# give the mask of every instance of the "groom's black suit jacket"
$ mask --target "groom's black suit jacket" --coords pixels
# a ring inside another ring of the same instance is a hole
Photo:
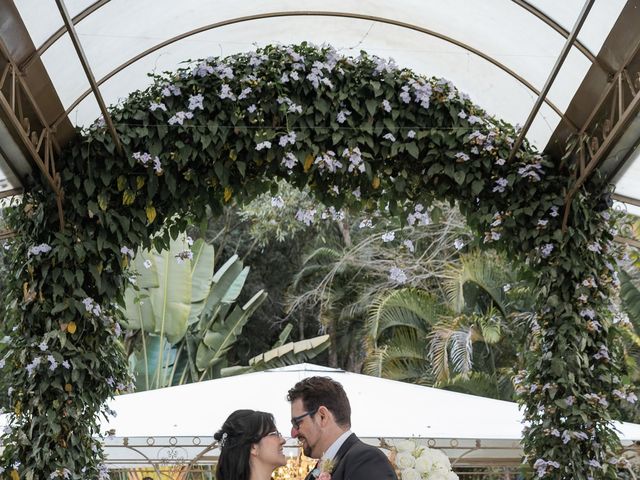
[[[333,461],[334,467],[331,476],[332,480],[398,480],[390,462],[384,453],[375,447],[364,443],[354,434],[351,434],[339,449]]]

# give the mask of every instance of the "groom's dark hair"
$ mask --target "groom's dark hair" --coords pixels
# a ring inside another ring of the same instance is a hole
[[[316,411],[320,406],[324,406],[332,413],[337,424],[342,427],[350,428],[351,424],[350,418],[351,412],[350,404],[346,394],[341,384],[329,377],[312,376],[302,380],[289,390],[287,397],[288,401],[292,402],[297,399],[301,399],[305,409],[309,412]]]

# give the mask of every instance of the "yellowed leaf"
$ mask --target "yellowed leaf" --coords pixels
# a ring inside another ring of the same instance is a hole
[[[137,176],[136,179],[136,184],[137,190],[139,190],[144,186],[145,182],[145,178],[142,176]]]
[[[123,197],[122,201],[123,205],[127,206],[133,204],[135,200],[136,196],[134,192],[128,189],[123,192]]]
[[[227,186],[224,190],[224,202],[227,203],[232,197],[233,192],[231,188]]]
[[[74,334],[76,332],[77,328],[77,326],[75,322],[71,321],[67,326],[67,330],[70,334]]]
[[[304,171],[305,173],[308,172],[313,164],[314,159],[313,155],[308,155],[305,159],[304,167]]]
[[[372,186],[374,189],[378,189],[380,186],[380,180],[377,176],[373,178],[372,182]]]
[[[70,383],[66,383],[64,387],[64,389],[67,393],[71,393],[73,391],[73,387]]]
[[[146,208],[146,213],[147,219],[149,224],[153,223],[156,217],[157,213],[155,207],[149,204]]]

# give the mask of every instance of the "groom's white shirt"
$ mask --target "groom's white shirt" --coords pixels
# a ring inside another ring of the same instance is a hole
[[[349,429],[334,441],[334,442],[326,451],[321,457],[320,462],[321,463],[326,460],[333,461],[338,451],[343,444],[346,440],[352,433]]]

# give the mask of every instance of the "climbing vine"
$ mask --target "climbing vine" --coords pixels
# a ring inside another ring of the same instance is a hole
[[[178,71],[155,76],[152,87],[135,93],[111,111],[124,152],[119,152],[102,121],[77,136],[68,146],[60,163],[64,200],[64,231],[58,228],[56,206],[44,184],[29,191],[8,218],[18,236],[8,245],[14,274],[9,280],[6,320],[13,329],[11,348],[2,360],[3,374],[10,378],[11,423],[4,437],[4,474],[11,478],[106,478],[98,419],[108,397],[127,389],[126,364],[119,341],[118,308],[129,273],[127,268],[137,246],[164,248],[192,219],[203,219],[208,205],[215,213],[232,200],[243,202],[276,188],[279,178],[299,187],[308,186],[319,201],[335,209],[362,209],[412,220],[436,199],[456,202],[477,234],[476,245],[505,251],[512,259],[527,262],[538,275],[539,314],[531,326],[532,348],[526,353],[528,369],[516,379],[527,422],[523,447],[536,475],[545,478],[617,478],[619,442],[609,423],[618,402],[636,400],[624,386],[617,340],[619,326],[608,301],[617,286],[610,215],[598,209],[601,188],[592,184],[578,194],[571,205],[568,231],[561,230],[564,195],[569,182],[566,169],[560,161],[542,156],[525,144],[510,161],[509,154],[517,134],[513,127],[485,113],[447,80],[424,77],[363,52],[356,58],[343,57],[330,47],[270,46],[248,53],[193,62]],[[316,214],[307,210],[301,219]]]

